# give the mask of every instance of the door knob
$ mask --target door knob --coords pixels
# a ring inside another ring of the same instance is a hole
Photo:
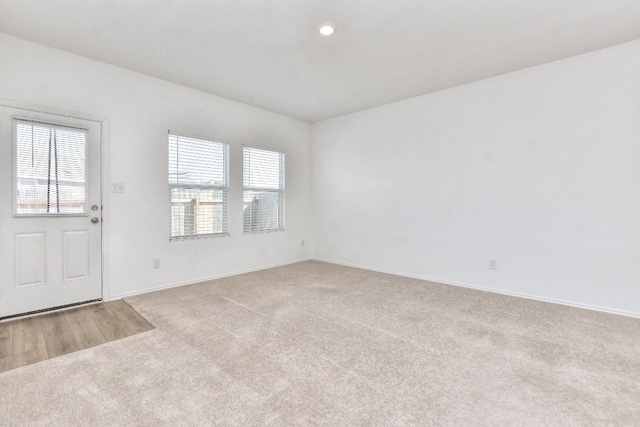
[[[99,221],[100,221],[98,217],[93,217],[91,220],[92,223],[95,224],[99,223]]]

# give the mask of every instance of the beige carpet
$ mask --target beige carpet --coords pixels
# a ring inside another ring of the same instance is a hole
[[[640,425],[640,320],[442,285],[317,262],[304,263],[128,298],[128,302],[155,326],[156,330],[0,374],[0,425],[473,425]]]

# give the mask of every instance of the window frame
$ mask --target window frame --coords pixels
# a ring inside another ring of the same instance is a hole
[[[169,169],[167,177],[168,181],[168,197],[169,225],[168,229],[170,242],[187,241],[223,237],[230,236],[229,197],[229,142],[223,139],[205,136],[179,131],[169,130],[167,138],[167,165]],[[196,184],[183,184],[170,182],[170,171],[171,165],[169,161],[169,149],[171,142],[170,140],[172,136],[178,138],[186,138],[199,140],[221,145],[223,149],[223,169],[224,185]],[[186,189],[221,190],[223,195],[222,207],[223,211],[223,223],[225,228],[222,232],[216,233],[188,234],[176,236],[171,236],[173,223],[172,216],[173,216],[172,191],[173,188]]]
[[[286,154],[284,150],[250,145],[243,145],[242,150],[242,168],[243,190],[243,234],[259,234],[285,231],[285,206],[286,176],[285,172],[286,166]],[[258,192],[279,193],[278,227],[274,228],[253,230],[248,230],[245,228],[244,213],[244,196],[247,191]],[[245,173],[245,149],[252,150],[252,149],[276,153],[279,153],[279,189],[246,186],[244,181]]]

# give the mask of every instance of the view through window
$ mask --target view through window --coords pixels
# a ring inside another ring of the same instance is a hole
[[[170,239],[175,240],[206,236],[217,236],[228,235],[228,148],[227,144],[210,140],[177,135],[169,134],[169,181],[170,203]]]
[[[86,155],[87,131],[82,129],[69,128],[52,125],[15,120],[15,174],[16,195],[15,214],[20,215],[75,215],[87,213],[86,198],[87,194],[86,181]]]
[[[284,164],[285,158],[284,153],[247,147],[243,147],[243,224],[244,232],[255,232],[278,231],[284,230]]]

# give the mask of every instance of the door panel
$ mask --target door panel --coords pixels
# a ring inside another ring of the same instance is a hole
[[[28,286],[44,285],[46,282],[46,252],[46,232],[40,232],[38,233],[17,233],[15,236],[15,286],[18,288]]]
[[[8,107],[0,107],[0,273],[0,317],[8,316],[102,298],[101,199],[100,190],[100,123],[92,121],[39,113]],[[97,210],[89,209],[94,204]]]
[[[63,232],[63,261],[64,265],[63,276],[63,280],[67,281],[85,279],[89,278],[89,232],[86,230],[68,230]]]

